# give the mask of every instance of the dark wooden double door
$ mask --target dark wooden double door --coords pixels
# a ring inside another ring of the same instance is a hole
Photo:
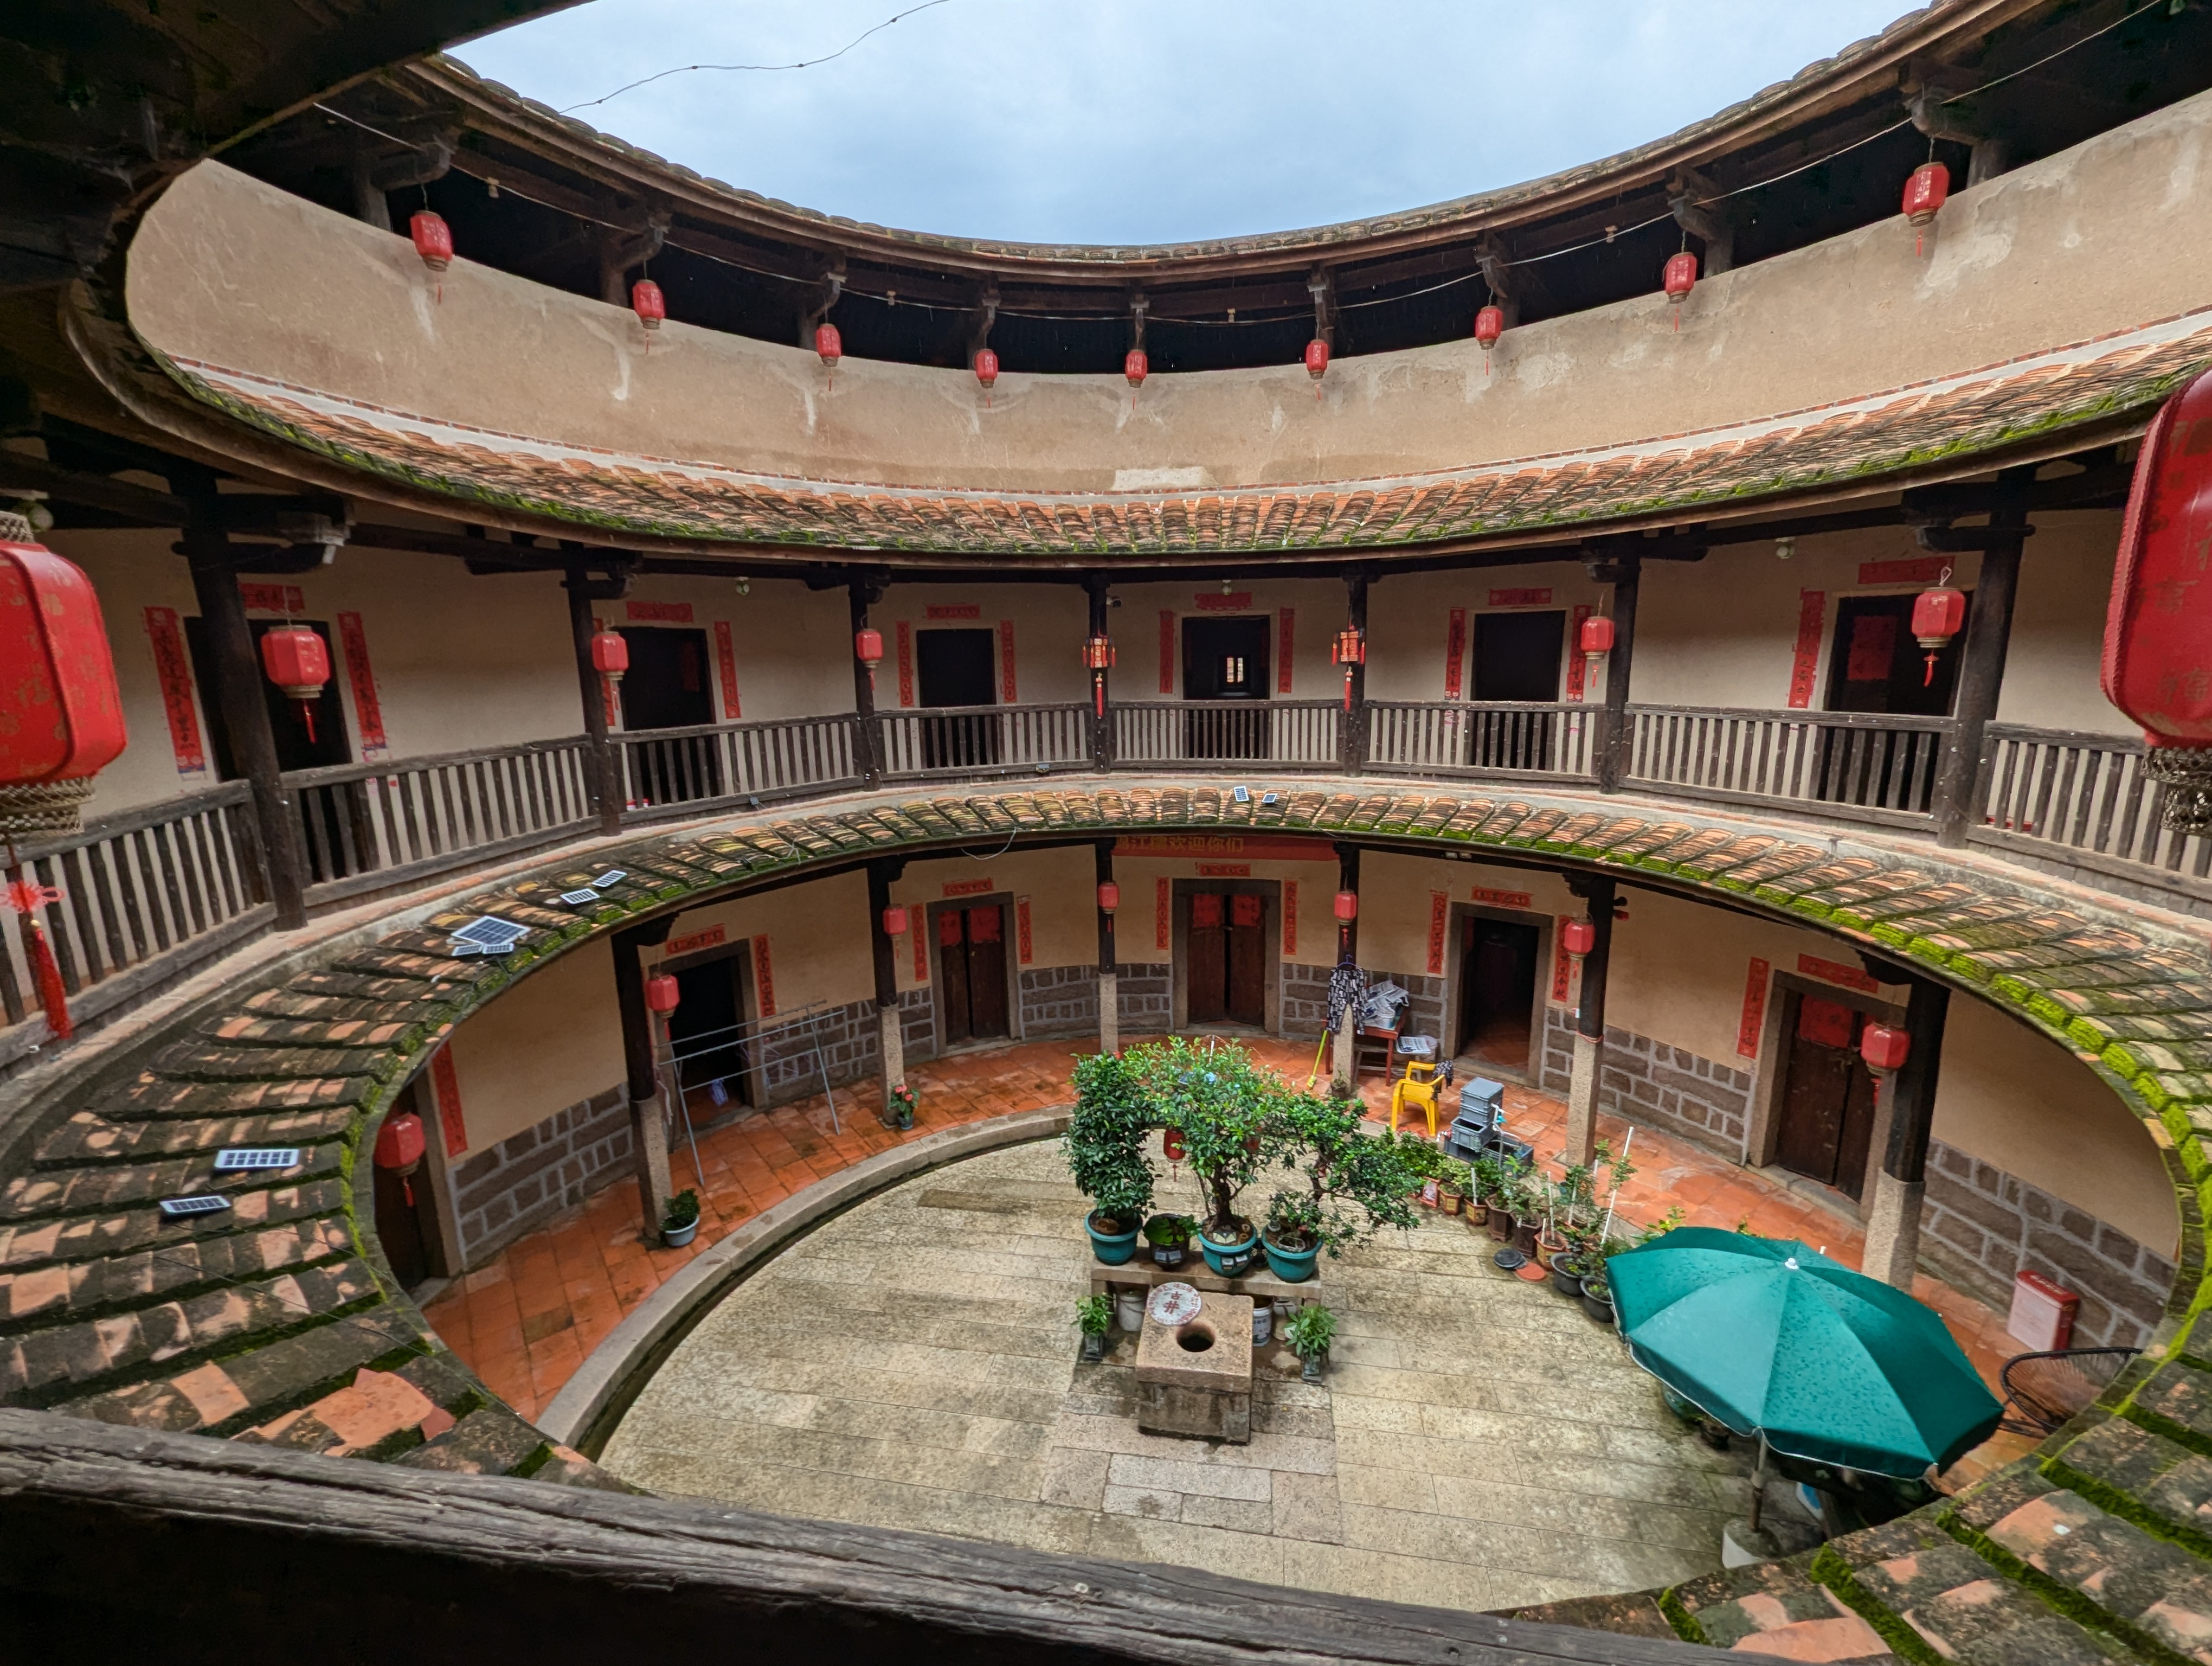
[[[939,974],[939,998],[945,1046],[1011,1035],[1004,904],[990,903],[942,909],[937,918]]]
[[[1875,1104],[1875,1081],[1859,1055],[1859,1040],[1870,1016],[1840,1002],[1810,994],[1793,996],[1776,1159],[1778,1164],[1860,1198],[1869,1169]]]
[[[1540,949],[1540,933],[1535,927],[1468,915],[1462,926],[1460,1028],[1455,1053],[1473,1055],[1485,1064],[1523,1072],[1528,1066]]]
[[[1259,894],[1201,891],[1190,894],[1187,936],[1186,980],[1188,1019],[1194,1024],[1227,1022],[1265,1027],[1266,899]]]

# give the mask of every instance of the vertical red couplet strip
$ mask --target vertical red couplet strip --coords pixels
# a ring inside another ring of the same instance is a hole
[[[1736,1048],[1739,1055],[1752,1059],[1758,1056],[1765,1015],[1767,988],[1771,969],[1767,960],[1755,958],[1750,959]]]

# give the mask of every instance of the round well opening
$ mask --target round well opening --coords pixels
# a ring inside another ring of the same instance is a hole
[[[1193,1325],[1185,1327],[1177,1332],[1176,1339],[1178,1346],[1186,1352],[1202,1353],[1211,1349],[1216,1339],[1212,1329],[1201,1326]]]

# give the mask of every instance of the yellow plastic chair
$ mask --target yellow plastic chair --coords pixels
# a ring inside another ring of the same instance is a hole
[[[1402,1113],[1409,1110],[1425,1112],[1429,1137],[1437,1138],[1441,1085],[1437,1079],[1438,1067],[1434,1062],[1413,1061],[1407,1062],[1405,1075],[1393,1086],[1389,1124],[1391,1133],[1396,1133]]]

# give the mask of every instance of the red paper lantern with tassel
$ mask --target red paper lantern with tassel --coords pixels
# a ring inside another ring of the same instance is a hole
[[[1000,374],[1000,363],[998,356],[993,350],[987,346],[977,350],[973,362],[974,374],[988,394],[994,386]]]
[[[1097,887],[1097,906],[1100,912],[1111,916],[1117,911],[1120,899],[1120,890],[1117,883],[1109,880],[1100,882]]]
[[[304,626],[283,625],[266,632],[260,641],[260,654],[265,674],[289,698],[298,702],[310,742],[315,740],[313,706],[331,676],[327,645],[318,633]]]
[[[673,1012],[680,1004],[680,986],[674,976],[660,973],[647,980],[644,988],[645,1004],[650,1012],[665,1018]]]
[[[1505,327],[1503,310],[1495,305],[1486,305],[1478,311],[1474,319],[1474,334],[1484,354],[1485,374],[1488,376],[1491,353],[1502,337]]]
[[[1695,288],[1698,271],[1697,257],[1685,249],[1669,258],[1663,270],[1662,281],[1664,290],[1674,313],[1674,328],[1679,331],[1681,307]]]
[[[629,665],[629,652],[626,641],[618,632],[602,630],[594,634],[591,640],[591,654],[593,668],[610,683],[618,684],[627,671]]]
[[[666,316],[665,297],[659,285],[650,278],[641,278],[632,285],[631,304],[643,327],[649,331],[658,331]]]
[[[1606,616],[1593,616],[1583,620],[1578,635],[1578,647],[1587,663],[1594,666],[1595,661],[1607,656],[1614,648],[1616,638],[1616,628],[1614,620]]]
[[[455,252],[450,228],[441,216],[426,209],[412,214],[410,224],[410,239],[416,252],[431,272],[441,274],[449,266]]]
[[[1330,358],[1330,347],[1325,340],[1316,337],[1309,342],[1304,355],[1304,362],[1308,374],[1317,382],[1326,375]]]
[[[1916,230],[1916,257],[1923,252],[1925,227],[1934,221],[1948,199],[1949,179],[1948,169],[1942,163],[1931,160],[1914,171],[1906,182],[1903,193],[1901,210]]]
[[[1915,599],[1911,623],[1917,644],[1927,651],[1923,685],[1931,685],[1937,654],[1964,626],[1967,601],[1963,593],[1945,584],[1920,593]]]
[[[881,918],[883,930],[886,936],[894,939],[903,937],[909,928],[908,909],[905,905],[890,904],[883,909]]]
[[[1139,388],[1146,378],[1149,369],[1148,356],[1144,350],[1133,348],[1125,355],[1124,376],[1133,390]]]
[[[841,332],[835,325],[825,321],[817,327],[814,336],[814,345],[819,359],[833,374],[842,355]]]

